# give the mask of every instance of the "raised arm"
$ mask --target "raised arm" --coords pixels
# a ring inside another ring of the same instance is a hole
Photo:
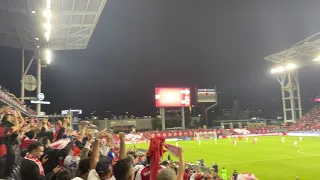
[[[95,169],[97,164],[99,160],[99,154],[100,146],[99,148],[100,143],[100,139],[96,139],[94,143],[93,142],[92,157],[90,165],[90,170]]]
[[[120,159],[124,159],[126,156],[125,141],[125,133],[121,132],[119,133],[120,145],[120,150],[119,157]]]
[[[185,168],[183,153],[183,149],[182,147],[178,147],[179,157],[179,167],[178,171],[177,180],[183,180],[183,179]]]

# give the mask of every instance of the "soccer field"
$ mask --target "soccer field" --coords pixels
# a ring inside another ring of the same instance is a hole
[[[214,144],[213,140],[203,140],[199,146],[197,141],[179,141],[179,146],[184,147],[184,153],[185,161],[195,163],[199,159],[204,159],[206,164],[211,165],[216,162],[219,166],[219,172],[224,166],[227,170],[228,176],[232,175],[234,168],[240,173],[245,172],[249,173],[250,172],[254,173],[259,180],[295,180],[296,176],[299,176],[300,180],[312,180],[317,178],[320,167],[320,138],[306,137],[303,138],[303,142],[299,142],[299,137],[285,137],[286,142],[282,144],[280,136],[266,137],[258,137],[258,143],[254,145],[252,142],[254,138],[250,137],[248,143],[243,139],[239,142],[237,138],[237,145],[235,148],[232,143],[232,139],[218,139],[218,143]],[[147,149],[149,144],[138,144],[137,148]],[[293,144],[294,140],[298,140],[298,147],[294,147]],[[168,142],[171,144],[175,145],[175,142]],[[165,153],[164,158],[168,157]]]

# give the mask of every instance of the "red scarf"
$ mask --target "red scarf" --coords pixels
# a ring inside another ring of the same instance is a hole
[[[40,173],[41,176],[45,176],[44,170],[42,164],[39,159],[28,153],[27,153],[25,157],[24,158],[29,160],[32,161],[38,165]]]
[[[146,156],[151,158],[150,171],[150,180],[156,180],[156,178],[159,168],[160,157],[162,157],[162,156],[165,151],[163,148],[163,145],[165,141],[166,140],[162,137],[155,137],[151,139],[149,149]]]

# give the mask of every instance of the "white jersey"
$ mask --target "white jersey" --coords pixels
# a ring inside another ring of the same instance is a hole
[[[283,136],[282,138],[282,142],[284,143],[285,142],[285,138]]]
[[[294,141],[294,145],[295,147],[298,146],[298,142],[296,141]]]
[[[177,140],[176,145],[176,147],[179,147],[179,144]]]
[[[303,138],[301,137],[300,137],[300,141],[301,143]]]
[[[246,142],[248,142],[248,137],[246,137]]]
[[[254,138],[254,142],[257,142],[258,140],[258,138]]]

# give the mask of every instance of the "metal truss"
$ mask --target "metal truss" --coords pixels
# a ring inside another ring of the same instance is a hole
[[[319,51],[320,47],[320,32],[317,33],[295,44],[288,49],[265,57],[265,60],[271,61],[272,62],[284,64],[287,63],[294,63],[298,65],[299,67],[306,66],[307,66],[313,63],[313,59],[320,55],[318,51]]]
[[[266,60],[283,65],[290,63],[294,63],[299,67],[308,66],[314,64],[314,59],[320,56],[320,32],[319,32],[293,45],[288,49],[265,57],[265,61]],[[280,74],[275,74],[275,76],[279,82],[281,86],[282,98],[283,109],[284,121],[285,123],[290,122],[294,122],[298,119],[302,117],[302,109],[300,92],[300,88],[297,69],[294,70],[281,72]],[[287,113],[290,112],[290,114]]]
[[[300,91],[300,87],[299,82],[298,75],[297,71],[288,71],[281,74],[275,76],[280,84],[281,86],[282,99],[284,123],[292,122],[292,123],[301,118],[302,116],[302,109]]]

